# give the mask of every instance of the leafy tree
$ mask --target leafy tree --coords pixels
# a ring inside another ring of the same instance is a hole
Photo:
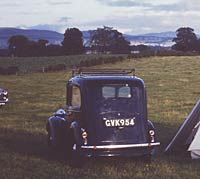
[[[111,45],[110,36],[110,32],[111,34],[112,28],[110,27],[105,27],[105,26],[102,28],[97,28],[97,30],[90,31],[90,45],[94,51],[95,50],[96,50],[101,53],[106,53],[107,50],[108,52]]]
[[[172,49],[180,51],[185,51],[183,52],[191,51],[195,51],[196,49],[197,42],[198,40],[196,34],[194,33],[194,29],[193,29],[189,27],[182,27],[180,28],[176,31],[177,35],[177,37],[173,39],[173,42],[175,42],[175,45],[172,46]]]
[[[36,56],[42,56],[40,53],[39,49],[39,45],[38,42],[33,41],[29,41],[28,45],[27,46],[27,56],[35,57]]]
[[[39,39],[37,43],[38,48],[38,52],[40,55],[41,56],[45,56],[47,52],[46,53],[47,49],[47,43],[48,45],[49,41],[44,39]]]
[[[46,47],[46,45],[50,42],[47,40],[43,39],[39,39],[38,42],[40,45],[41,46]]]
[[[130,51],[130,42],[125,39],[121,33],[111,27],[106,27],[104,26],[103,28],[99,28],[96,30],[90,32],[90,45],[92,49],[97,51],[101,53],[111,52],[112,53],[129,53]]]
[[[29,41],[29,43],[27,45],[27,56],[36,56],[34,57],[39,56],[45,56],[46,54],[47,48],[46,44],[49,42],[47,40],[43,40],[39,39],[41,40],[36,41],[38,42],[34,41]]]
[[[29,42],[28,38],[22,35],[15,35],[17,36],[13,36],[8,40],[9,48],[9,49],[12,55],[13,54],[15,56],[27,56],[27,49]]]
[[[82,33],[79,29],[75,28],[69,28],[65,31],[64,38],[64,39],[62,43],[64,52],[67,55],[73,55],[80,54],[84,53],[84,49]]]
[[[59,45],[48,45],[49,41],[44,39],[40,39],[37,41],[30,41],[24,36],[19,35],[15,36],[12,36],[9,40],[8,42],[9,46],[9,52],[15,56],[20,56],[18,57],[25,56],[35,57],[42,56],[56,56],[63,55],[63,50],[61,46]]]
[[[111,52],[115,54],[125,54],[130,53],[130,42],[125,39],[122,34],[123,33],[118,32],[117,30],[113,30],[113,39],[111,41]]]
[[[58,45],[49,44],[51,45],[47,45],[46,50],[47,56],[60,56],[64,54],[63,51],[63,50],[62,46]]]

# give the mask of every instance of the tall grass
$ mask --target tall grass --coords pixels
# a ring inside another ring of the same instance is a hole
[[[38,73],[16,76],[0,76],[0,86],[8,90],[10,102],[0,110],[0,179],[10,179],[19,178],[30,179],[40,178],[44,179],[79,178],[109,178],[113,179],[120,178],[154,178],[181,178],[199,178],[200,174],[200,165],[199,161],[192,161],[189,157],[182,154],[178,155],[166,156],[163,154],[163,150],[180,126],[200,97],[200,57],[155,57],[153,58],[131,59],[118,63],[109,66],[107,65],[96,66],[96,68],[135,68],[137,76],[143,78],[146,84],[148,99],[148,113],[149,117],[154,123],[156,127],[158,135],[158,140],[162,143],[157,155],[154,157],[151,163],[147,163],[131,158],[100,158],[88,160],[83,168],[79,169],[72,167],[61,158],[56,158],[49,155],[46,143],[46,135],[45,126],[47,118],[54,113],[56,109],[65,107],[65,88],[66,82],[70,77],[70,71],[54,73]]]

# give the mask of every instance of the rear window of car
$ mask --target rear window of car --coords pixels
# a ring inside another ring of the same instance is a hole
[[[132,97],[131,93],[131,89],[128,85],[128,84],[124,85],[107,85],[102,87],[102,97],[106,99],[109,98],[130,98]]]

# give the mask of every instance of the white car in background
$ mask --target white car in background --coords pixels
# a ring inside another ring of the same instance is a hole
[[[1,106],[5,105],[8,101],[8,92],[5,90],[1,88],[0,89],[0,106]]]

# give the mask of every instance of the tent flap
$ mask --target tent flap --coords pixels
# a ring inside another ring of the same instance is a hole
[[[166,148],[165,151],[165,153],[171,153],[179,151],[182,149],[186,148],[184,147],[187,140],[194,130],[193,130],[197,125],[200,121],[200,99],[195,106],[180,128],[175,136]],[[194,146],[200,146],[200,139],[199,142],[195,142]],[[200,138],[200,134],[198,134],[199,136]],[[196,133],[195,137],[197,135]],[[199,147],[198,149],[200,149]]]

